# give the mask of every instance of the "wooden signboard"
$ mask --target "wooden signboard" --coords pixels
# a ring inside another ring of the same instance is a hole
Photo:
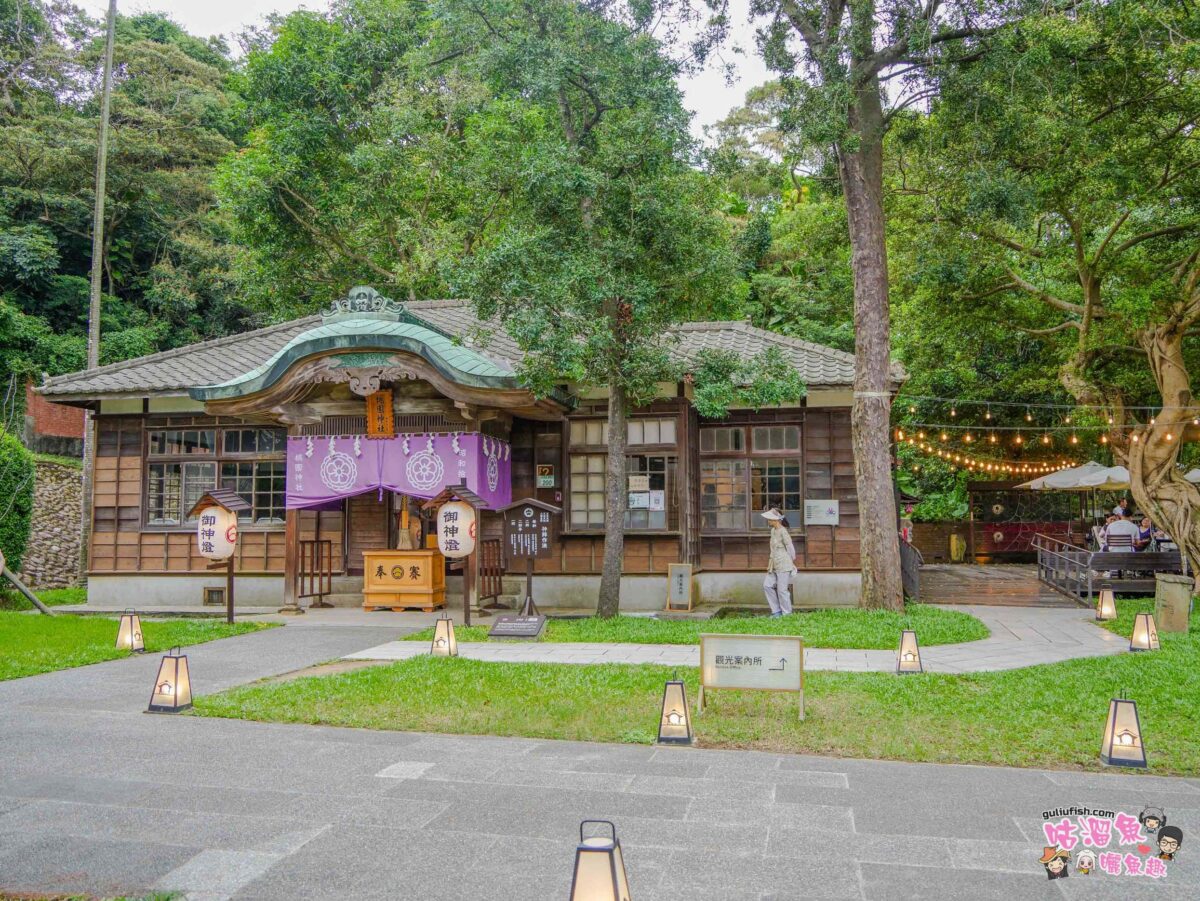
[[[366,409],[367,437],[372,438],[391,438],[396,436],[395,427],[392,390],[388,389],[382,389],[371,394],[366,397]]]
[[[698,697],[698,709],[703,712],[707,692],[716,689],[782,691],[799,693],[799,719],[804,720],[803,641],[799,636],[718,634],[704,633],[701,637],[701,684]]]
[[[540,559],[550,556],[557,538],[559,509],[530,497],[502,509],[504,533],[504,543],[507,557],[511,559]]]
[[[671,611],[687,611],[692,609],[693,596],[693,568],[691,564],[685,563],[673,563],[668,565],[668,592],[666,610]]]
[[[526,582],[525,600],[521,608],[524,615],[532,615],[538,613],[532,598],[532,580],[534,560],[551,556],[556,546],[561,509],[532,498],[527,498],[515,502],[500,510],[503,520],[503,536],[506,559],[511,560],[525,560]]]

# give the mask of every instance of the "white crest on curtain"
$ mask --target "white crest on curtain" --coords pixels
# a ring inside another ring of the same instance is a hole
[[[348,455],[337,450],[334,436],[329,438],[328,451],[320,466],[319,473],[322,482],[333,491],[342,492],[352,488],[356,482],[358,474],[356,461]]]

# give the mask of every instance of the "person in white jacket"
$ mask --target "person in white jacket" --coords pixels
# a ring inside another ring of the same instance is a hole
[[[792,613],[791,580],[797,569],[795,562],[796,552],[788,530],[788,522],[784,514],[776,508],[770,508],[760,515],[770,523],[770,552],[767,572],[764,581],[764,590],[773,618]]]

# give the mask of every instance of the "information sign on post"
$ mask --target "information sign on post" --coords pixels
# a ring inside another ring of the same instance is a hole
[[[534,560],[551,556],[557,543],[561,509],[533,498],[525,498],[500,509],[503,523],[504,546],[507,560],[524,560],[526,571],[526,590],[521,612],[526,615],[537,613],[532,598],[532,579]]]
[[[800,719],[804,720],[803,642],[800,636],[715,634],[705,633],[701,635],[701,683],[698,698],[699,711],[704,711],[707,692],[716,689],[779,691],[798,693]]]

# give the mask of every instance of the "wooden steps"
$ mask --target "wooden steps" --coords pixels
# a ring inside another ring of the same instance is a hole
[[[940,564],[923,566],[920,571],[921,602],[935,604],[977,604],[982,605],[1072,608],[1081,606],[1038,580],[1036,566],[1032,564],[1000,564],[990,565],[968,564]]]

